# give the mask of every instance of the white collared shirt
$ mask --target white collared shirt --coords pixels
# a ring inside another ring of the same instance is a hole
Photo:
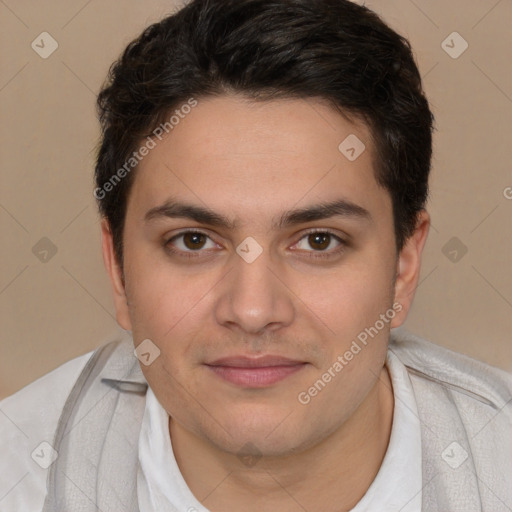
[[[422,470],[420,422],[413,390],[406,368],[392,352],[388,350],[386,362],[392,382],[394,397],[394,408],[392,429],[388,448],[378,474],[365,494],[351,512],[420,512],[422,499]],[[210,512],[197,499],[190,490],[181,473],[174,456],[169,431],[169,417],[149,387],[147,394],[146,405],[139,441],[139,465],[137,479],[137,487],[140,512]]]

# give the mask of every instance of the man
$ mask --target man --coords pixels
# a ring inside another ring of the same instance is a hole
[[[102,217],[103,255],[113,288],[117,319],[126,336],[61,367],[2,402],[2,484],[10,510],[195,511],[512,511],[512,379],[507,373],[446,350],[398,329],[405,320],[414,296],[430,220],[426,208],[431,152],[432,117],[409,45],[367,8],[342,0],[194,0],[175,14],[153,25],[126,49],[98,98],[103,135],[97,158],[95,193]]]

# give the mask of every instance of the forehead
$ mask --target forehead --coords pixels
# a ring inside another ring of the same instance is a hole
[[[220,96],[197,99],[197,104],[187,115],[183,114],[161,141],[155,139],[156,145],[138,165],[128,204],[128,212],[132,208],[138,209],[138,218],[149,209],[165,203],[169,196],[185,199],[190,203],[206,206],[242,225],[250,219],[274,221],[282,211],[293,205],[300,207],[315,203],[337,200],[341,197],[375,213],[390,207],[389,193],[377,185],[374,175],[374,149],[369,130],[363,123],[350,121],[321,100],[311,99],[281,99],[256,103],[240,96]]]

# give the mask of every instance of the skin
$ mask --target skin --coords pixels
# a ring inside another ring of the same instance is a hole
[[[149,337],[162,353],[150,366],[140,365],[158,400],[170,415],[170,434],[176,459],[189,488],[209,510],[282,511],[322,510],[326,512],[350,510],[364,495],[379,470],[389,441],[394,404],[390,377],[384,364],[390,328],[400,326],[407,316],[419,277],[422,252],[431,220],[426,210],[419,213],[416,231],[400,253],[396,254],[390,193],[376,184],[373,171],[373,144],[368,128],[360,123],[349,121],[321,100],[284,99],[253,103],[238,95],[198,98],[198,105],[140,162],[129,198],[124,233],[124,287],[107,221],[102,222],[104,260],[111,279],[119,325],[132,332],[136,346]],[[204,364],[234,354],[284,356],[307,363],[284,380],[260,389],[244,388],[223,380]],[[356,336],[391,308],[396,301],[402,309],[306,406],[298,401],[298,393],[308,390],[349,347]],[[286,211],[332,201],[342,198],[367,209],[372,219],[338,216],[277,228],[272,223]],[[146,223],[145,213],[172,198],[209,209],[238,223],[229,229],[182,218],[158,216]],[[367,149],[352,163],[337,148],[349,134],[355,134]],[[248,264],[235,250],[248,237],[254,238],[263,250],[259,257]],[[199,251],[186,236],[168,242],[179,254],[167,251],[165,243],[185,229],[198,229],[208,236],[199,238]],[[323,246],[307,236],[310,229],[330,232],[348,242],[344,247],[332,236]],[[328,258],[313,257],[327,252]]]

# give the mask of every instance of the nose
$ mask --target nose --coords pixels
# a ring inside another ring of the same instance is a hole
[[[237,254],[233,255],[232,269],[222,281],[220,294],[218,298],[215,310],[216,318],[218,323],[232,329],[238,328],[246,333],[255,334],[261,334],[265,331],[274,330],[290,325],[293,321],[295,313],[292,299],[293,293],[284,282],[283,275],[271,262],[268,251],[264,250],[257,259],[249,263]]]

